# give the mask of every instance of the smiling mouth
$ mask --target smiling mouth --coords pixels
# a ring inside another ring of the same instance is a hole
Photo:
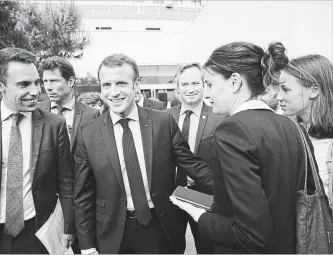
[[[118,103],[122,102],[125,98],[122,98],[118,99],[108,99],[113,103]]]
[[[36,101],[36,99],[22,99],[20,100],[28,103],[35,103]]]

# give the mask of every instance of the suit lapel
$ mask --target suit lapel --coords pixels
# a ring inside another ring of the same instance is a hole
[[[79,104],[76,101],[75,106],[75,110],[73,118],[73,127],[70,139],[71,139],[70,151],[72,152],[72,149],[77,135],[77,131],[79,127],[81,120],[83,111],[82,110]]]
[[[30,172],[32,183],[34,182],[35,173],[36,171],[37,165],[40,149],[43,127],[43,122],[40,120],[41,118],[40,112],[37,109],[32,112],[32,138],[31,153],[30,168]]]
[[[178,105],[174,107],[172,111],[172,114],[177,123],[178,124],[179,124],[179,120],[180,116],[181,105]]]
[[[113,126],[113,124],[109,113],[108,111],[105,115],[103,126],[101,128],[103,138],[106,149],[113,169],[120,185],[123,191],[125,192],[121,169],[117,147],[114,135]]]
[[[196,154],[201,140],[202,138],[203,133],[208,117],[209,112],[208,109],[207,105],[204,102],[202,108],[202,109],[199,121],[199,123],[197,131],[194,154]]]
[[[151,188],[152,176],[152,163],[153,147],[152,126],[152,121],[148,119],[148,116],[146,112],[143,108],[139,107],[138,106],[139,114],[139,119],[141,132],[143,148],[144,155],[145,159],[146,169],[149,186],[150,190]]]

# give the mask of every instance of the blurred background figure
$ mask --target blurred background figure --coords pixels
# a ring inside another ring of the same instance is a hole
[[[157,110],[163,110],[167,107],[165,107],[165,103],[158,100],[144,97],[141,92],[140,86],[141,85],[137,84],[135,90],[135,101],[139,106]]]
[[[96,92],[88,92],[80,95],[77,99],[77,101],[82,103],[86,105],[96,109],[102,113],[103,105],[103,103],[100,94]]]
[[[333,194],[333,184],[332,167],[330,164],[332,157],[331,149],[332,147],[333,129],[333,68],[332,64],[326,57],[319,55],[309,55],[292,59],[282,72],[280,78],[280,91],[277,99],[280,101],[281,107],[285,115],[295,119],[305,127],[308,132],[314,147],[314,151],[319,170],[319,173],[324,185],[325,192],[329,198],[332,208]]]

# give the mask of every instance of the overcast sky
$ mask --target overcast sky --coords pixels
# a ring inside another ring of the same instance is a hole
[[[273,41],[281,41],[287,49],[290,58],[312,53],[322,54],[332,60],[332,1],[227,1],[209,1],[184,33],[142,32],[90,32],[91,42],[85,49],[82,59],[73,61],[78,76],[85,76],[88,71],[95,76],[97,68],[103,58],[113,53],[122,52],[132,57],[140,64],[176,64],[193,61],[204,62],[215,48],[226,43],[239,40],[252,42],[264,47]],[[122,22],[127,26],[137,26],[139,21],[114,21],[121,25]],[[101,21],[84,19],[84,23],[91,27]],[[175,22],[163,22],[163,28],[177,26]],[[179,22],[178,26],[186,25]]]

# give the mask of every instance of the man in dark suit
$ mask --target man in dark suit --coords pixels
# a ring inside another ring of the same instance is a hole
[[[212,113],[212,108],[208,106],[203,102],[204,86],[201,68],[198,63],[191,63],[189,64],[185,64],[179,67],[176,73],[175,78],[177,84],[176,91],[178,97],[181,101],[181,105],[175,106],[166,110],[166,112],[170,112],[178,124],[183,133],[184,137],[188,142],[192,152],[204,160],[208,164],[211,166],[216,162],[216,156],[213,149],[213,134],[217,124],[224,119],[225,115],[217,115]],[[189,222],[194,239],[197,252],[201,254],[209,254],[213,252],[213,244],[209,242],[199,235],[197,228],[197,224],[190,216],[186,214],[184,219]],[[190,178],[184,174],[184,170],[178,167],[176,182],[178,185],[187,187],[194,190],[205,193],[212,194],[199,184],[197,184]]]
[[[38,96],[40,92],[39,77],[37,70],[34,64],[35,56],[26,50],[15,48],[0,49],[0,78],[1,92],[3,96],[0,108],[1,118],[0,135],[0,155],[1,159],[0,176],[0,253],[46,253],[45,248],[35,235],[36,231],[46,222],[53,211],[59,197],[62,207],[64,218],[64,228],[67,245],[71,244],[75,230],[73,199],[73,186],[74,178],[69,149],[69,140],[64,119],[36,108]]]
[[[134,60],[122,54],[115,54],[104,59],[100,65],[98,73],[101,84],[101,92],[111,110],[94,121],[82,126],[79,130],[77,148],[74,155],[76,170],[74,194],[76,222],[80,247],[83,253],[97,252],[104,253],[183,253],[185,249],[185,236],[181,231],[183,223],[183,213],[170,203],[169,197],[176,188],[175,179],[175,165],[186,169],[186,173],[193,179],[204,186],[212,187],[212,180],[211,171],[206,163],[195,156],[191,152],[178,127],[172,116],[167,113],[137,106],[134,99],[135,95],[135,88],[139,75],[138,68]]]
[[[37,104],[39,108],[62,116],[66,119],[67,126],[71,143],[71,153],[75,148],[77,131],[80,126],[96,118],[99,114],[98,110],[83,104],[75,100],[74,94],[75,74],[73,67],[67,60],[57,56],[46,58],[42,63],[41,71],[42,73],[42,77],[45,89],[50,101],[45,101]]]

